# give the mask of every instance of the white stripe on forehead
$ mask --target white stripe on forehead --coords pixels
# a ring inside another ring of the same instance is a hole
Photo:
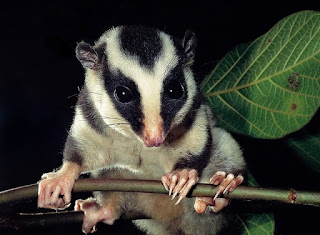
[[[112,72],[117,73],[118,70],[124,75],[135,82],[139,89],[142,104],[145,108],[147,107],[153,106],[153,111],[149,110],[147,111],[156,112],[160,112],[160,96],[164,79],[177,64],[179,59],[174,48],[173,42],[169,36],[163,32],[159,32],[159,36],[162,44],[162,49],[155,61],[154,66],[151,70],[145,67],[140,65],[138,57],[125,54],[123,50],[121,50],[119,41],[121,30],[121,28],[115,28],[110,30],[99,39],[98,43],[106,43],[106,52],[109,68]]]
[[[133,80],[138,84],[148,82],[148,80],[156,80],[162,83],[164,79],[171,70],[173,68],[178,64],[178,58],[172,41],[168,35],[162,32],[159,32],[159,36],[161,40],[162,44],[162,50],[159,55],[159,57],[155,59],[154,67],[150,70],[145,67],[140,65],[139,61],[137,56],[131,56],[126,54],[121,50],[120,45],[119,37],[121,32],[121,28],[120,27],[114,28],[108,31],[100,38],[98,42],[99,44],[105,42],[106,44],[106,55],[108,55],[108,62],[109,68],[113,73],[119,71],[127,77]]]

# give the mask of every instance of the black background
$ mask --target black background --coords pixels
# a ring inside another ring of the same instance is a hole
[[[83,70],[74,53],[75,44],[83,40],[92,44],[103,32],[113,26],[125,24],[135,24],[153,26],[175,36],[182,37],[188,28],[197,34],[198,48],[194,70],[199,78],[203,77],[227,52],[240,43],[251,41],[263,34],[284,17],[301,10],[320,10],[320,4],[292,3],[284,6],[274,5],[266,1],[253,4],[225,3],[180,2],[174,7],[171,2],[162,1],[141,3],[120,0],[115,1],[76,3],[11,3],[0,8],[0,33],[1,37],[0,62],[0,190],[38,182],[42,173],[51,171],[61,165],[63,145],[73,118],[73,107],[76,102],[76,95],[84,80]],[[319,176],[300,163],[280,141],[257,140],[235,135],[242,145],[250,169],[262,187],[273,187],[290,188],[320,191]],[[266,211],[275,210],[276,234],[292,234],[310,231],[317,228],[316,219],[320,212],[319,208],[273,204],[262,207]],[[47,234],[81,234],[80,224],[65,226],[56,226],[39,229]],[[112,228],[100,228],[100,232],[105,229],[109,232],[129,228],[130,224],[121,224]]]

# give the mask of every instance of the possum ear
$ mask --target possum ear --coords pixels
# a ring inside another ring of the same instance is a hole
[[[193,59],[195,55],[195,51],[197,43],[197,38],[196,38],[194,33],[189,30],[188,29],[185,33],[185,35],[182,41],[182,46],[184,50],[185,55],[187,60],[189,60],[189,61]]]
[[[97,53],[89,44],[84,42],[79,42],[76,48],[76,56],[77,58],[81,63],[84,68],[88,68],[93,70],[97,70],[99,67],[99,58]]]

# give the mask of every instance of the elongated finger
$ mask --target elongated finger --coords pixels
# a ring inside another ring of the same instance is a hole
[[[170,181],[169,188],[169,195],[171,195],[175,186],[176,186],[178,180],[178,176],[177,174],[173,174]]]
[[[243,183],[244,179],[245,178],[241,175],[239,175],[229,184],[231,185],[229,189],[230,192],[234,191],[236,187],[237,187],[241,184]]]
[[[234,179],[234,175],[232,174],[228,174],[224,180],[223,180],[219,186],[219,188],[224,190],[233,180]]]
[[[226,172],[220,171],[216,172],[210,179],[209,182],[212,184],[217,185],[221,183],[225,178],[226,176]]]
[[[186,188],[183,186],[185,186],[188,180],[189,176],[189,171],[185,169],[183,170],[179,173],[179,179],[177,180],[177,184],[175,186],[173,190],[173,195],[172,199],[174,199],[177,194],[183,189],[181,188]]]
[[[47,205],[51,205],[51,196],[54,190],[54,186],[52,184],[48,184],[46,188],[45,189],[44,194],[45,194],[44,198],[44,202],[45,206]]]
[[[53,205],[61,204],[59,202],[58,204],[58,200],[62,198],[59,198],[60,193],[61,191],[61,187],[58,185],[52,193],[50,199],[50,204]]]
[[[214,197],[213,200],[215,201],[221,194],[225,192],[225,190],[234,178],[234,175],[232,174],[228,174],[226,178],[222,181],[218,188],[217,192]]]
[[[192,187],[197,183],[197,180],[194,178],[190,179],[189,179],[186,185],[182,191],[180,193],[179,198],[175,204],[176,205],[178,205],[182,199],[184,199],[189,192]]]
[[[162,175],[161,181],[163,185],[167,192],[168,190],[169,192],[169,187],[168,189],[170,182],[170,181],[168,177],[166,176],[168,175],[164,175],[163,177]]]
[[[71,188],[67,187],[63,188],[60,194],[63,195],[63,199],[65,203],[66,207],[69,203],[70,205],[71,200],[71,196],[72,186]]]

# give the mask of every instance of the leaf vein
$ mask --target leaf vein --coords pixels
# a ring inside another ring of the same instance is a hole
[[[249,103],[250,103],[255,106],[268,111],[272,113],[272,112],[275,113],[279,113],[285,115],[292,115],[292,113],[288,113],[283,111],[272,109],[265,106],[263,106],[255,102],[254,102],[248,98],[243,95],[243,94],[238,91],[234,91],[246,101]],[[311,115],[303,114],[294,114],[297,116],[308,117]]]
[[[320,159],[315,158],[315,157],[303,148],[298,144],[294,142],[290,143],[293,145],[298,149],[299,149],[303,152],[309,157],[315,161],[316,162],[320,164]]]
[[[286,133],[286,131],[282,128],[281,127],[278,123],[274,116],[274,114],[272,111],[271,114],[273,120],[275,124],[282,133]]]
[[[294,63],[295,65],[305,51],[306,49],[310,44],[312,40],[313,38],[314,40],[314,38],[317,34],[318,33],[314,33],[310,39],[305,45],[304,47],[300,53],[297,57]],[[301,38],[303,38],[302,36]],[[319,33],[319,30],[318,31]]]
[[[280,49],[273,57],[269,62],[261,71],[256,78],[257,81],[263,73],[272,63],[284,49],[294,36],[303,29],[303,26],[307,24],[311,19],[312,17],[310,18],[301,26],[299,28],[292,36],[291,34],[289,39],[288,37],[288,40],[282,45]],[[287,22],[282,25],[285,26]],[[277,32],[277,36],[279,33],[280,32]],[[294,64],[296,64],[295,62]]]
[[[251,68],[264,52],[268,49],[271,44],[270,42],[256,57],[250,64],[242,73],[239,77],[237,81],[234,85],[233,87],[236,87],[250,68]],[[259,40],[265,36],[267,34],[262,35],[262,36],[257,38],[253,43],[250,44],[250,46],[254,44],[254,42],[255,42]],[[284,23],[281,29],[279,29],[277,33],[274,36],[272,39],[273,42],[274,38],[278,35],[278,33],[284,26],[286,24]],[[268,33],[272,30],[271,28]],[[288,22],[288,19],[287,20]]]
[[[231,110],[237,114],[238,114],[238,116],[245,120],[245,121],[254,127],[259,131],[265,135],[271,137],[273,137],[267,133],[266,133],[259,128],[253,123],[249,120],[247,119],[234,108],[226,101],[220,96],[217,97],[225,104],[225,105],[229,107],[230,111]]]

